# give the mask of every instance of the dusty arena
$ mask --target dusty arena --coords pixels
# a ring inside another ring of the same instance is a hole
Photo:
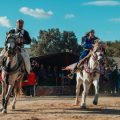
[[[120,97],[100,97],[99,100],[99,104],[96,106],[92,104],[92,101],[93,97],[91,96],[87,98],[87,106],[89,106],[85,109],[82,109],[78,106],[73,106],[75,97],[59,96],[61,97],[51,96],[44,97],[40,96],[42,97],[19,97],[16,106],[16,110],[11,110],[11,106],[9,105],[7,114],[4,114],[0,113],[0,120],[120,120]]]

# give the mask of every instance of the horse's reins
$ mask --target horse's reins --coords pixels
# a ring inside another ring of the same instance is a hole
[[[96,51],[93,52],[92,50],[91,54],[93,61],[98,65],[99,64],[97,60],[98,58],[97,54],[95,54]],[[87,65],[84,70],[89,74],[93,72],[94,71],[98,73],[100,72],[96,71],[98,69],[95,69],[91,70]]]

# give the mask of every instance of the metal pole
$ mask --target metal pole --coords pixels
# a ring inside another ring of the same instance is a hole
[[[34,96],[36,96],[35,92],[37,91],[35,91],[36,85],[34,85],[34,86]]]

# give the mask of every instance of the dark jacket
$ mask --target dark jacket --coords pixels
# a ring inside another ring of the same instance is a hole
[[[16,29],[12,29],[8,32],[13,34],[18,33],[20,32],[20,34],[22,30],[23,32],[24,43],[22,44],[30,44],[31,43],[31,39],[28,32],[27,31],[23,29],[23,30]]]

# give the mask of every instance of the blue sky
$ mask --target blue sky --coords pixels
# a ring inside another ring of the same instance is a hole
[[[96,33],[96,34],[100,39],[104,41],[109,40],[113,41],[116,40],[120,40],[120,0],[0,0],[0,47],[3,47],[4,45],[5,36],[6,32],[15,27],[16,21],[16,20],[20,18],[24,19],[25,23],[24,28],[28,31],[29,31],[31,37],[37,37],[40,29],[44,29],[46,30],[49,28],[60,28],[61,31],[66,30],[75,32],[78,39],[79,44],[80,42],[81,38],[85,33],[91,29],[95,29]]]

